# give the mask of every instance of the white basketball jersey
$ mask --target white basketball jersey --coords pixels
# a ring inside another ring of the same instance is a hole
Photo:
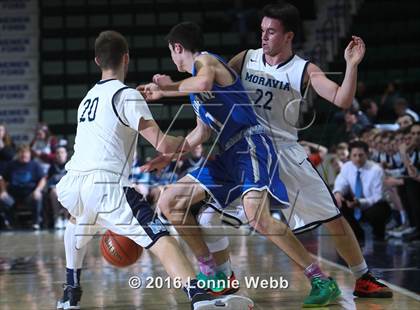
[[[297,141],[298,137],[296,128],[298,124],[301,99],[303,95],[301,91],[305,72],[308,62],[296,55],[292,56],[289,60],[279,65],[271,66],[266,62],[262,49],[247,51],[241,71],[241,79],[246,90],[251,92],[249,94],[253,103],[254,109],[261,124],[267,129],[267,133],[275,140],[286,141]]]
[[[66,166],[66,170],[80,172],[89,172],[97,170],[102,170],[116,173],[128,178],[133,160],[134,151],[137,147],[138,127],[140,118],[148,120],[153,119],[146,102],[139,92],[127,86],[118,80],[111,79],[98,82],[86,95],[79,106],[77,116],[78,122],[74,148],[74,154]]]

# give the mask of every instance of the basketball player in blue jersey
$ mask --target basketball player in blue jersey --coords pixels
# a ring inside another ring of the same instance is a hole
[[[298,138],[296,124],[299,117],[299,103],[304,95],[305,86],[310,84],[316,93],[339,108],[346,109],[350,107],[356,91],[358,64],[362,61],[365,51],[364,42],[358,37],[353,36],[345,51],[344,56],[347,64],[343,82],[340,86],[326,77],[320,68],[294,54],[292,47],[292,43],[300,21],[298,9],[288,3],[267,5],[263,10],[263,18],[261,24],[261,48],[254,50],[247,50],[238,54],[229,62],[229,66],[239,74],[246,90],[250,92],[258,118],[275,144],[279,161],[279,173],[287,189],[289,200],[294,202],[293,208],[284,209],[283,213],[295,233],[307,231],[323,224],[330,234],[327,238],[332,238],[339,254],[346,262],[356,278],[354,293],[357,297],[392,298],[392,291],[370,273],[352,229],[338,210],[341,205],[342,193],[335,193],[336,201],[327,186],[307,158],[306,152],[297,142]],[[218,261],[228,261],[227,251],[219,251],[216,255]],[[366,202],[362,197],[355,202],[354,208],[366,207]],[[216,218],[221,216],[214,214]]]
[[[144,198],[131,187],[128,178],[134,151],[139,134],[147,140],[158,150],[164,152],[176,152],[180,147],[185,146],[184,138],[164,135],[154,120],[144,99],[137,91],[124,84],[129,62],[128,45],[125,38],[115,31],[103,31],[95,41],[95,61],[102,71],[102,79],[89,90],[79,106],[77,130],[73,156],[65,167],[68,172],[57,185],[58,199],[73,217],[67,225],[64,237],[67,281],[64,287],[63,297],[57,302],[57,309],[80,309],[80,301],[82,293],[80,282],[80,273],[88,242],[103,228],[111,230],[118,234],[127,236],[139,245],[151,251],[160,261],[169,275],[180,279],[184,286],[184,290],[191,302],[191,309],[196,310],[227,309],[225,310],[248,309],[254,304],[250,299],[240,296],[215,298],[199,287],[193,268],[175,240],[160,221]]]
[[[189,146],[193,147],[203,143],[209,139],[212,130],[216,133],[221,152],[214,161],[209,161],[202,167],[190,173],[176,183],[166,188],[159,199],[157,206],[176,227],[179,233],[189,245],[198,259],[202,278],[214,277],[216,273],[214,260],[201,236],[201,232],[194,217],[188,210],[190,206],[209,197],[213,198],[219,205],[226,206],[238,197],[242,197],[242,204],[251,225],[260,233],[266,236],[300,266],[312,283],[311,293],[304,301],[305,306],[327,305],[340,295],[340,291],[335,281],[324,275],[317,264],[287,226],[270,216],[270,202],[274,201],[286,208],[289,204],[285,188],[279,178],[276,156],[273,145],[258,122],[250,101],[238,76],[216,55],[203,51],[203,40],[200,28],[194,23],[187,22],[175,25],[167,36],[172,59],[180,72],[188,72],[193,76],[175,83],[167,76],[159,75],[154,78],[155,84],[149,84],[142,88],[147,98],[156,98],[164,92],[177,92],[181,95],[190,94],[190,99],[197,116],[197,126],[186,138]],[[161,156],[143,167],[148,170],[161,167],[167,163],[165,156]]]

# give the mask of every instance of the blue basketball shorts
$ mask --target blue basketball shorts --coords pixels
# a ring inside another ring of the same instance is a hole
[[[225,207],[238,198],[252,190],[260,191],[267,190],[271,197],[271,203],[278,205],[284,208],[289,206],[287,191],[279,176],[278,159],[272,141],[264,134],[256,134],[244,137],[227,150],[219,155],[213,160],[209,160],[201,167],[188,174],[191,178],[197,181],[220,206]]]

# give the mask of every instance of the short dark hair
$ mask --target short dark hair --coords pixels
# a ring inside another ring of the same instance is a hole
[[[110,30],[108,30],[100,33],[95,41],[95,56],[99,65],[100,69],[107,69],[116,70],[121,64],[123,55],[129,52],[127,41],[123,35],[118,32]]]
[[[66,145],[62,144],[59,144],[55,146],[54,151],[55,153],[58,149],[62,149],[61,148],[65,150],[66,150],[67,153],[67,149]]]
[[[204,46],[204,38],[200,27],[198,24],[191,22],[183,22],[176,25],[171,29],[166,38],[169,44],[174,45],[172,44],[178,43],[182,45],[186,50],[193,52],[201,51]]]
[[[410,134],[411,128],[412,125],[411,125],[403,129],[401,129],[401,130],[404,136],[405,135]]]
[[[362,100],[360,106],[360,110],[366,113],[371,107],[374,102],[374,100],[370,98],[367,98]]]
[[[349,144],[349,151],[351,154],[352,149],[359,148],[364,150],[367,155],[369,152],[369,148],[368,144],[362,141],[358,140],[356,141],[354,141]]]
[[[266,5],[263,9],[263,16],[266,17],[273,18],[279,20],[282,24],[286,32],[294,32],[295,36],[297,35],[299,30],[301,21],[300,18],[300,14],[297,8],[291,4],[286,2],[275,3]]]
[[[420,126],[420,122],[415,122],[412,124],[407,128],[410,133],[411,131],[411,129],[416,126]]]

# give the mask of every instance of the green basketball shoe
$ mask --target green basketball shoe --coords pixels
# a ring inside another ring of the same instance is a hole
[[[311,280],[312,288],[310,294],[305,299],[303,304],[303,308],[320,307],[326,306],[337,299],[341,294],[341,292],[335,280],[331,278],[323,279],[316,277]]]

